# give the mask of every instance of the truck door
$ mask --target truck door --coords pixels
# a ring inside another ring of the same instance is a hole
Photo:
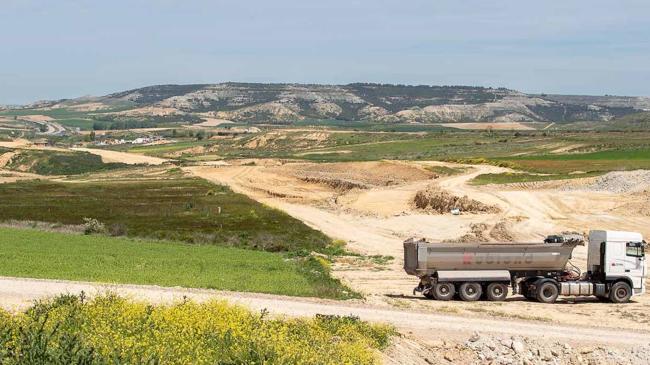
[[[645,274],[645,263],[644,244],[641,242],[627,242],[625,247],[626,249],[624,258],[622,259],[625,274],[631,278],[635,289],[641,289]]]
[[[606,244],[605,269],[607,274],[621,275],[625,275],[626,265],[627,260],[625,251],[626,247],[623,242],[616,242],[608,241]]]

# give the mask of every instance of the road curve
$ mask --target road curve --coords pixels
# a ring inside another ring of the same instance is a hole
[[[392,324],[400,330],[427,339],[433,337],[459,337],[466,336],[475,331],[500,335],[519,335],[554,341],[600,343],[604,344],[625,345],[646,344],[650,343],[650,332],[640,332],[628,330],[588,327],[575,327],[528,321],[497,318],[472,318],[450,315],[371,306],[360,303],[248,293],[227,292],[201,289],[172,288],[144,285],[123,285],[54,280],[0,277],[0,306],[10,310],[25,309],[32,301],[66,293],[76,294],[84,292],[91,296],[103,292],[111,292],[154,303],[169,303],[187,298],[198,301],[213,299],[223,299],[233,303],[246,306],[256,311],[267,309],[270,313],[298,317],[310,317],[316,314],[347,315],[354,315],[368,321]]]

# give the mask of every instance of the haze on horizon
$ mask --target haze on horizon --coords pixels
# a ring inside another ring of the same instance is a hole
[[[615,2],[598,0],[552,1],[429,1],[333,0],[325,3],[292,0],[262,1],[124,1],[98,2],[86,0],[4,0],[0,9],[0,104],[22,104],[38,100],[97,95],[156,84],[214,83],[228,81],[344,84],[358,82],[507,87],[521,91],[572,94],[650,95],[650,28],[647,24],[650,5],[647,1],[624,0]]]

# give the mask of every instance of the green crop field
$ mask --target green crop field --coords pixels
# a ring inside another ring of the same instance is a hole
[[[331,278],[328,282],[323,278],[309,273],[299,261],[288,259],[283,255],[265,252],[205,245],[153,242],[102,236],[87,236],[19,229],[0,228],[0,275],[9,276],[90,281],[114,283],[151,284],[166,286],[176,286],[270,293],[298,296],[318,296],[341,297],[345,295],[345,288]]]
[[[650,169],[650,148],[621,148],[623,149],[606,150],[589,153],[553,154],[523,156],[501,158],[498,160],[512,162],[517,168],[532,172],[558,174],[556,173],[565,174],[577,171],[590,172],[604,172],[618,170]]]
[[[284,213],[261,204],[243,195],[234,193],[227,187],[212,184],[201,179],[181,178],[161,180],[137,180],[63,183],[36,181],[0,184],[0,220],[25,220],[51,222],[67,224],[82,224],[85,217],[97,219],[105,224],[109,230],[125,233],[130,236],[196,243],[204,243],[272,251],[326,251],[331,241],[328,237]]]
[[[110,170],[127,167],[127,165],[122,163],[103,163],[101,157],[87,152],[66,152],[46,150],[22,150],[20,154],[13,158],[11,164],[7,165],[11,169],[19,169],[26,168],[27,171],[43,175],[74,175],[93,172]]]
[[[57,122],[66,127],[78,128],[81,130],[92,130],[94,125],[95,121],[91,119],[77,118],[66,118],[64,119],[57,119]]]
[[[589,173],[565,174],[540,174],[518,173],[481,174],[471,180],[471,184],[475,185],[496,184],[503,184],[514,183],[543,181],[564,180],[569,179],[591,177],[601,175],[603,172],[591,172]]]

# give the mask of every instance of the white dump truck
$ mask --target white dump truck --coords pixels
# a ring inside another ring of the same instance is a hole
[[[407,274],[420,277],[420,282],[413,292],[421,292],[427,299],[450,300],[457,296],[464,301],[474,301],[482,298],[492,301],[505,300],[511,287],[514,294],[521,294],[527,298],[553,304],[559,296],[593,296],[616,303],[628,302],[632,296],[645,293],[646,277],[645,242],[641,234],[632,232],[594,230],[589,232],[587,270],[583,273],[569,261],[576,246],[585,244],[583,235],[560,235],[550,236],[542,243],[469,243],[457,244],[431,243],[424,240],[410,239],[404,242],[404,267]]]

